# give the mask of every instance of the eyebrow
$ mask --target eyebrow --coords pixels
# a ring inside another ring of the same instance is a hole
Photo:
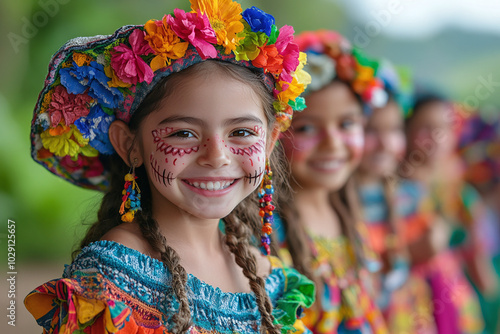
[[[242,117],[238,117],[234,118],[226,119],[223,124],[226,126],[230,125],[234,125],[243,123],[248,122],[258,123],[259,125],[263,125],[263,124],[262,120],[255,116],[246,116]]]
[[[162,120],[159,125],[176,122],[184,122],[190,124],[201,126],[205,126],[205,122],[199,118],[183,116],[171,116]],[[262,120],[257,117],[253,116],[242,116],[244,117],[239,117],[227,119],[223,121],[224,126],[234,125],[243,123],[248,122],[254,122],[260,124],[258,125],[263,125]]]
[[[162,120],[159,124],[159,125],[176,122],[182,122],[190,124],[202,126],[205,124],[204,121],[198,118],[183,116],[171,116]]]

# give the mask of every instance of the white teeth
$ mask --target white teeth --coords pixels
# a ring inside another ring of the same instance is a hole
[[[321,162],[315,163],[315,166],[321,169],[334,169],[339,168],[342,164],[342,162],[340,161],[331,161],[327,162]]]
[[[220,181],[212,182],[210,181],[205,183],[203,182],[192,182],[194,183],[186,182],[189,184],[197,188],[205,190],[214,191],[221,190],[226,188],[230,186],[234,183],[234,179],[233,181]]]

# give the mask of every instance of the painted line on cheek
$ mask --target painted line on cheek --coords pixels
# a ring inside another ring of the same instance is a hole
[[[249,159],[251,163],[251,166],[253,166],[253,162],[252,159]]]
[[[254,174],[250,173],[246,176],[244,177],[249,180],[248,181],[249,184],[252,184],[252,180],[254,186],[257,185],[258,182],[262,176],[264,172],[259,166],[259,171],[258,173],[256,169],[254,172]]]
[[[177,159],[178,158],[174,159],[173,164],[175,167]]]
[[[150,159],[150,164],[154,173],[155,177],[158,182],[162,183],[166,186],[171,184],[174,179],[172,171],[167,173],[165,169],[162,170],[164,171],[160,171],[160,167],[156,159],[155,160],[151,154]]]

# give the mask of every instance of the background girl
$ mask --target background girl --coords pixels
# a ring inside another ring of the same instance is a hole
[[[303,322],[315,333],[385,333],[386,329],[381,315],[368,292],[370,283],[368,269],[375,270],[379,268],[374,255],[362,240],[367,237],[355,207],[356,199],[352,183],[348,182],[350,176],[359,164],[363,150],[363,110],[365,106],[361,96],[374,103],[384,103],[384,93],[379,82],[374,78],[371,69],[363,65],[354,57],[348,41],[334,31],[303,32],[295,39],[301,50],[308,54],[308,71],[313,76],[306,98],[308,108],[293,120],[290,130],[283,134],[280,140],[290,163],[291,185],[294,191],[293,198],[286,201],[282,198],[278,204],[279,212],[282,221],[280,253],[287,263],[292,263],[300,271],[316,281],[318,288],[318,300],[313,309],[307,311]]]

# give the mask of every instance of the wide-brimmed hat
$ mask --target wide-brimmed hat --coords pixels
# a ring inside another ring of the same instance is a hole
[[[294,111],[303,109],[306,105],[300,96],[311,79],[303,69],[307,58],[293,41],[293,29],[290,25],[278,29],[272,16],[255,7],[242,11],[240,4],[231,0],[191,0],[191,12],[177,9],[160,20],[150,20],[146,24],[120,27],[113,35],[75,38],[63,45],[50,61],[49,72],[35,107],[31,128],[32,158],[51,172],[74,184],[86,188],[104,190],[108,187],[108,170],[102,158],[115,152],[109,140],[108,131],[110,125],[116,118],[128,123],[134,113],[147,95],[161,79],[208,59],[213,59],[234,63],[262,73],[264,82],[273,93],[276,118],[282,131],[288,127]]]

